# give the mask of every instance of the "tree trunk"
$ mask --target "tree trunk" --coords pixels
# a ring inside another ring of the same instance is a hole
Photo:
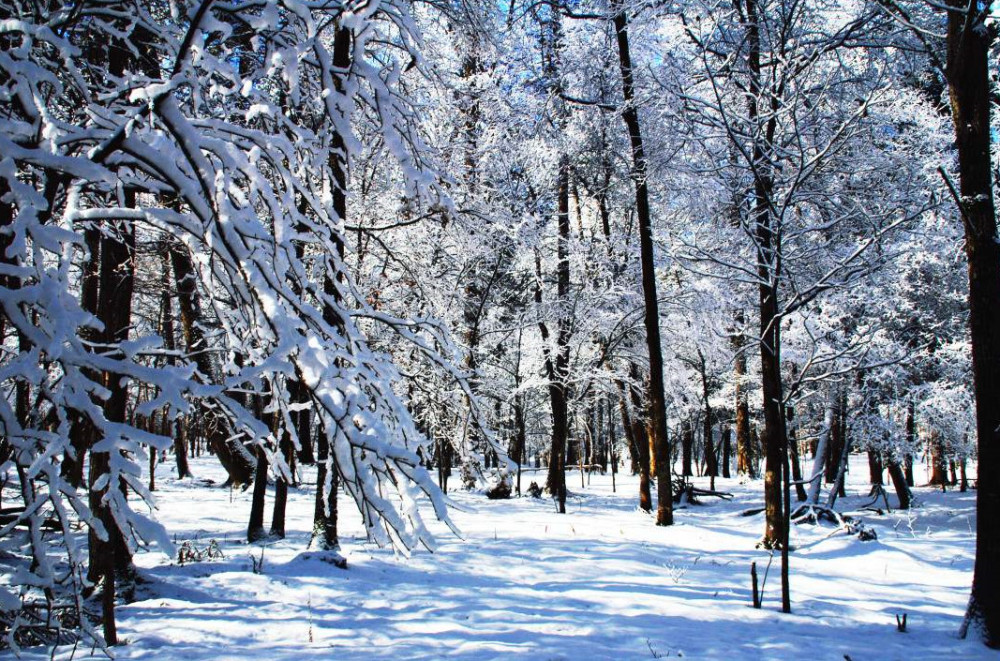
[[[521,481],[522,467],[525,459],[526,441],[526,426],[523,401],[521,395],[515,395],[513,407],[514,411],[514,425],[515,429],[514,448],[513,455],[517,463],[517,472],[516,493],[521,496]]]
[[[775,302],[776,288],[761,286],[761,340],[762,380],[764,399],[764,431],[763,442],[765,457],[765,498],[766,524],[764,536],[765,546],[775,547],[785,535],[783,530],[781,478],[786,448],[786,437],[781,403],[783,399],[780,372],[779,339],[777,311]],[[760,273],[763,278],[767,269],[763,268]]]
[[[169,257],[164,253],[163,265],[161,309],[161,327],[160,331],[163,338],[164,347],[167,351],[172,353],[176,348],[173,319],[170,265]],[[167,411],[164,410],[163,430],[165,435],[171,436],[174,441],[174,451],[179,480],[192,476],[189,466],[186,444],[183,433],[170,433],[176,426],[167,417]],[[167,360],[172,364],[174,359],[171,357]]]
[[[568,400],[569,338],[570,322],[567,309],[561,309],[557,323],[554,383],[550,384],[553,409],[553,444],[552,449],[554,460],[550,465],[548,480],[550,491],[558,500],[560,513],[565,513],[566,487],[565,466],[569,428]],[[563,155],[560,162],[557,184],[558,209],[557,216],[558,231],[557,252],[557,298],[561,305],[568,305],[570,280],[569,259],[570,222],[569,215],[569,161],[567,156]]]
[[[100,275],[101,245],[101,233],[97,227],[91,226],[84,230],[85,241],[89,252],[88,261],[84,264],[81,278],[81,308],[97,318]],[[73,421],[70,432],[70,438],[74,454],[66,454],[61,470],[62,476],[77,488],[83,487],[83,468],[86,454],[95,441],[96,431],[89,419],[79,417]],[[93,342],[98,339],[99,332],[90,328],[81,329],[81,336],[84,341]],[[99,380],[98,375],[88,372],[88,377],[95,381]],[[5,255],[7,245],[1,247]],[[4,240],[5,245],[10,240]]]
[[[870,484],[874,486],[876,485],[880,486],[884,485],[882,474],[884,469],[883,463],[878,451],[872,450],[868,450],[867,454],[870,474]]]
[[[808,497],[808,503],[818,504],[824,476],[824,466],[830,464],[827,460],[831,444],[830,440],[833,434],[833,430],[836,423],[835,408],[835,396],[832,392],[825,412],[824,421],[814,455],[812,472],[810,478],[810,487]]]
[[[722,451],[722,477],[727,478],[731,477],[730,471],[731,443],[732,430],[727,424],[721,429]]]
[[[929,442],[931,461],[931,475],[928,484],[943,487],[948,484],[947,462],[943,439],[939,431],[931,430]]]
[[[796,496],[798,501],[802,502],[807,500],[807,495],[804,484],[802,482],[803,478],[800,465],[798,442],[796,438],[797,427],[794,423],[794,408],[789,405],[786,409],[786,418],[788,426],[788,445],[791,464],[791,476],[795,483]]]
[[[176,288],[186,352],[194,362],[201,376],[211,382],[218,382],[217,372],[202,330],[202,314],[194,267],[187,249],[177,241],[171,240],[169,249]],[[252,456],[239,441],[231,437],[230,425],[223,415],[213,409],[201,405],[198,411],[199,424],[206,436],[209,447],[216,455],[227,472],[230,485],[249,485],[253,478],[254,462]]]
[[[314,452],[312,433],[312,412],[308,407],[304,407],[290,413],[290,417],[294,427],[299,446],[297,457],[299,464],[310,466],[316,464],[316,458]],[[300,406],[310,404],[308,389],[297,378],[289,378],[287,382],[287,389],[290,404]]]
[[[606,446],[607,440],[604,434],[604,412],[606,405],[606,400],[603,398],[597,400],[594,424],[594,439],[592,443],[592,454],[591,463],[599,463],[601,467],[601,473],[604,474],[608,471],[608,455]]]
[[[639,419],[639,396],[632,387],[628,388],[630,400],[633,406],[633,415],[629,417],[626,395],[626,388],[621,381],[616,381],[620,396],[619,400],[621,417],[623,425],[629,445],[634,467],[640,476],[639,489],[639,508],[647,512],[652,511],[652,502],[650,486],[649,445],[645,430]],[[629,366],[634,378],[638,373],[638,369],[634,363]]]
[[[714,440],[712,436],[712,409],[710,403],[708,378],[706,361],[703,354],[699,348],[700,369],[702,382],[702,394],[704,411],[703,430],[703,438],[705,461],[705,472],[710,478],[710,489],[715,490],[715,479],[718,475],[717,458],[715,452]]]
[[[116,573],[125,574],[131,566],[131,554],[122,532],[114,518],[107,498],[109,490],[123,487],[107,479],[110,468],[110,451],[91,452],[89,483],[89,503],[91,510],[105,529],[106,538],[102,539],[91,529],[88,536],[90,565],[87,576],[96,583],[98,579],[103,581],[103,611],[105,640],[110,645],[117,645],[117,631],[114,617],[115,583]],[[117,223],[109,227],[109,232],[100,239],[100,265],[97,316],[104,326],[100,336],[101,343],[113,347],[128,339],[130,325],[134,282],[135,231],[131,223]],[[120,375],[106,372],[102,376],[103,384],[109,394],[104,403],[104,418],[113,423],[126,423],[128,391]],[[135,191],[125,189],[125,206],[132,209],[135,205]]]
[[[618,469],[618,460],[616,452],[617,441],[615,417],[612,408],[612,402],[607,396],[603,399],[606,410],[606,417],[608,440],[606,447],[607,449],[607,464],[611,474],[612,482],[612,491],[616,494],[616,476]]]
[[[320,428],[317,440],[317,482],[314,497],[313,525],[311,543],[321,550],[328,551],[335,551],[339,549],[338,525],[338,501],[339,475],[335,453],[336,429]],[[346,196],[344,192],[346,184],[346,172],[336,165],[334,172],[337,181],[334,187],[334,207],[341,218],[346,218]],[[324,322],[334,326],[342,324],[340,316],[331,304],[325,304],[323,310]],[[339,300],[339,296],[333,277],[327,273],[324,277],[324,294]],[[336,41],[340,42],[343,30],[338,30]],[[337,249],[343,251],[344,247],[342,242],[338,242]]]
[[[256,451],[257,459],[255,472],[250,514],[247,532],[247,541],[251,543],[261,540],[265,537],[263,520],[264,516],[268,469],[268,461],[264,447],[257,446]]]
[[[735,419],[737,454],[737,473],[752,479],[756,478],[754,467],[748,402],[746,388],[744,381],[747,370],[746,357],[744,352],[745,338],[740,331],[733,339],[734,348],[736,352],[734,362],[735,402]],[[743,315],[741,311],[737,316],[736,321],[739,326],[743,324]]]
[[[565,513],[566,487],[565,471],[568,435],[568,407],[566,387],[569,355],[568,334],[568,321],[564,313],[560,312],[557,327],[555,358],[548,347],[550,335],[546,322],[539,321],[539,327],[544,345],[545,364],[552,417],[550,457],[547,476],[547,489],[556,501],[559,513]],[[557,181],[557,220],[559,236],[557,246],[557,300],[564,301],[568,298],[569,278],[568,247],[569,231],[569,171],[568,158],[562,156]],[[540,255],[536,254],[536,278],[535,301],[540,307],[542,300],[542,279]]]
[[[917,446],[915,415],[915,407],[912,396],[908,403],[906,421],[906,442],[904,460],[904,473],[907,487],[914,487],[913,464],[913,455]]]
[[[275,494],[272,512],[272,520],[269,533],[272,537],[284,539],[285,535],[286,512],[289,483],[288,479],[280,471],[276,471],[275,482]],[[282,430],[278,424],[272,424],[272,430],[277,434],[281,434],[280,438],[279,447],[284,463],[291,475],[293,471],[295,453],[290,433],[286,430]],[[279,414],[276,412],[271,414],[276,422]]]
[[[973,3],[957,0],[949,0],[948,31],[947,76],[956,133],[962,210],[969,277],[969,304],[978,455],[977,522],[976,556],[970,599],[962,631],[963,637],[970,631],[990,647],[1000,647],[1000,529],[996,522],[1000,519],[1000,303],[1000,245],[997,240],[991,153],[992,131],[990,127],[991,97],[991,74],[990,53],[996,26],[986,24],[991,12],[991,2]]]
[[[317,442],[317,482],[314,500],[312,543],[322,550],[335,551],[339,549],[338,523],[338,506],[339,472],[335,446],[339,433],[334,429],[320,429]],[[347,192],[349,165],[349,154],[344,137],[332,126],[331,149],[329,163],[332,177],[331,186],[334,213],[341,222],[347,222]],[[334,37],[332,64],[337,71],[348,71],[351,65],[353,37],[351,30],[338,25]],[[342,273],[329,271],[324,276],[324,294],[339,303],[341,299],[336,282],[342,279]],[[335,306],[327,302],[323,307],[324,322],[344,332],[344,322]],[[338,236],[335,247],[342,262],[345,254],[345,246]],[[341,76],[336,76],[334,82],[341,94],[345,91],[345,82]]]
[[[849,471],[850,440],[847,413],[847,406],[848,400],[846,387],[840,394],[841,399],[839,407],[840,419],[839,427],[841,431],[842,449],[841,456],[838,468],[838,476],[837,485],[839,496],[846,497],[846,475]]]
[[[843,433],[840,391],[833,392],[831,405],[832,409],[830,432],[830,437],[825,458],[825,483],[834,484],[837,477],[843,445]]]
[[[774,138],[777,127],[778,101],[776,95],[763,93],[762,84],[760,22],[756,0],[747,0],[745,7],[746,16],[747,62],[749,73],[747,101],[749,119],[753,132],[752,156],[753,190],[752,230],[756,254],[759,302],[759,328],[758,345],[761,364],[761,381],[763,400],[764,493],[766,521],[763,544],[771,549],[779,546],[783,538],[782,499],[782,479],[783,453],[787,453],[787,436],[785,427],[780,344],[779,288],[781,246],[772,207],[774,181],[772,172],[773,164]]]
[[[681,437],[682,447],[682,476],[687,477],[693,475],[692,468],[692,459],[694,439],[694,431],[689,419],[685,419],[682,423]]]
[[[827,509],[833,509],[838,496],[844,496],[844,484],[846,480],[847,467],[849,455],[849,444],[845,442],[841,445],[839,458],[835,462],[837,466],[837,472],[832,486],[828,495],[827,504]]]
[[[613,7],[624,102],[622,116],[627,128],[631,145],[632,165],[631,176],[635,189],[636,212],[638,217],[644,310],[644,321],[649,361],[649,381],[648,404],[656,462],[657,496],[657,525],[665,526],[673,524],[673,511],[669,447],[666,425],[665,396],[663,381],[663,363],[660,332],[651,214],[648,196],[648,170],[635,100],[633,75],[628,32],[628,16],[620,0],[614,0]]]
[[[439,486],[443,493],[448,493],[448,479],[451,475],[452,463],[452,448],[450,442],[440,438],[435,441],[435,461],[437,465]]]
[[[789,453],[787,448],[783,448],[782,456],[783,460],[782,473],[783,488],[782,499],[782,528],[781,551],[781,585],[782,613],[791,613],[790,603],[789,558],[790,547],[789,543],[790,529],[790,480]]]
[[[891,458],[888,460],[888,472],[898,498],[899,504],[899,509],[909,509],[912,496],[902,469],[897,461]]]
[[[317,483],[314,500],[312,543],[322,550],[333,551],[339,549],[337,498],[337,493],[339,486],[339,477],[335,462],[331,455],[332,451],[330,440],[323,429],[319,434],[317,446]]]

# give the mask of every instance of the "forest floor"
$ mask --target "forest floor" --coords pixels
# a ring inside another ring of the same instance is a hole
[[[792,615],[780,614],[780,558],[775,555],[764,589],[763,609],[751,608],[750,565],[755,561],[763,577],[770,553],[757,548],[764,515],[742,516],[741,511],[762,505],[762,483],[719,478],[716,487],[736,495],[732,502],[711,498],[676,511],[676,525],[662,529],[636,507],[637,478],[619,474],[616,494],[610,476],[592,475],[582,488],[579,472],[570,473],[567,515],[556,514],[552,501],[527,497],[491,501],[479,493],[453,492],[461,539],[441,527],[437,552],[418,551],[408,558],[366,543],[357,510],[341,496],[341,535],[349,569],[342,570],[307,552],[313,496],[309,484],[290,491],[287,539],[248,546],[244,539],[251,493],[204,485],[204,478],[222,482],[221,471],[210,457],[193,460],[196,479],[176,480],[167,464],[158,470],[159,517],[177,542],[204,552],[214,541],[223,556],[183,564],[156,551],[136,556],[145,580],[132,603],[119,607],[119,634],[127,642],[115,650],[118,659],[232,660],[504,658],[557,659],[826,659],[837,660],[994,659],[981,644],[956,638],[968,595],[974,555],[975,494],[917,488],[918,507],[909,512],[856,511],[868,503],[867,464],[856,456],[846,498],[837,503],[842,512],[856,513],[879,537],[865,543],[830,524],[795,526],[792,532],[791,577]],[[907,614],[907,633],[897,633],[896,614]],[[544,475],[525,473],[524,486]],[[68,658],[70,650],[61,648],[55,658]]]

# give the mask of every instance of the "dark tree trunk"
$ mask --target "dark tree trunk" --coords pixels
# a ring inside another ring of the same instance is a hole
[[[653,443],[648,425],[643,423],[643,419],[649,416],[643,414],[644,408],[649,404],[643,402],[637,386],[629,388],[633,414],[631,420],[632,427],[639,459],[640,475],[640,509],[651,513],[653,506],[651,490],[653,476],[651,451]],[[638,366],[633,362],[630,366],[630,375],[634,383],[640,383]]]
[[[514,399],[513,410],[514,408],[514,426],[515,430],[513,456],[517,464],[516,493],[521,496],[521,480],[522,468],[525,459],[526,439],[526,425],[523,401],[521,395],[516,395]]]
[[[759,475],[760,471],[761,442],[758,425],[756,424],[751,426],[750,439],[751,439],[750,446],[751,450],[750,455],[753,473],[755,475]]]
[[[313,447],[312,428],[312,414],[310,409],[308,407],[289,413],[299,444],[297,458],[300,464],[310,466],[315,464],[316,460]],[[294,405],[306,405],[310,402],[307,388],[297,379],[291,377],[287,383],[289,402]]]
[[[673,511],[669,447],[667,435],[663,370],[652,226],[648,189],[648,170],[635,98],[632,66],[629,42],[627,13],[620,1],[616,0],[613,6],[624,101],[622,116],[627,128],[631,145],[632,165],[631,175],[635,189],[636,212],[638,218],[643,295],[645,312],[644,317],[649,364],[648,410],[656,461],[657,497],[657,525],[665,526],[673,524]]]
[[[694,432],[693,427],[689,419],[685,419],[682,423],[681,435],[682,451],[682,469],[681,474],[685,477],[692,476],[692,460],[694,440]]]
[[[295,410],[290,411],[289,418],[298,444],[297,459],[303,465],[314,465],[316,460],[313,448],[312,435],[312,416],[310,404],[310,394],[306,385],[296,376],[289,376],[286,381],[286,389],[289,403]],[[296,241],[295,246],[296,257],[300,259],[305,257],[304,243]],[[303,288],[298,282],[293,281],[291,285],[292,291],[301,297]],[[306,203],[300,199],[300,213],[306,213]],[[300,226],[298,230],[304,234],[308,233],[308,227]]]
[[[285,538],[285,524],[289,482],[284,475],[276,471],[275,484],[275,495],[272,512],[272,520],[269,533],[272,537]],[[282,431],[278,425],[271,425],[274,431],[281,434],[281,440],[279,446],[282,457],[290,475],[294,473],[294,460],[295,454],[291,436],[287,430]],[[279,415],[275,413],[274,417],[275,421]]]
[[[339,476],[335,445],[338,434],[331,429],[319,429],[317,443],[317,482],[314,500],[312,543],[322,550],[334,551],[339,549],[338,522],[338,502]],[[332,130],[330,159],[329,163],[333,179],[331,183],[334,213],[343,222],[347,222],[347,189],[349,166],[349,153],[343,136],[336,130]],[[353,37],[351,30],[337,25],[334,38],[332,64],[337,71],[347,72],[351,65]],[[338,272],[334,276],[334,270],[329,270],[324,277],[324,294],[338,303],[342,300],[336,283],[344,276]],[[344,323],[338,310],[330,302],[323,305],[323,317],[325,322],[344,331]],[[343,242],[337,238],[336,247],[341,262],[346,254]],[[334,82],[340,92],[344,92],[346,83],[341,76],[336,76]]]
[[[569,428],[568,401],[569,333],[568,310],[560,310],[557,326],[554,381],[550,383],[550,396],[552,400],[553,418],[552,461],[549,468],[548,483],[550,491],[558,500],[560,513],[565,513],[566,487],[565,467]],[[558,230],[557,255],[557,298],[561,305],[568,305],[570,280],[569,257],[570,224],[569,217],[569,159],[565,155],[561,158],[557,186],[558,208],[557,216]]]
[[[318,438],[317,449],[317,484],[315,494],[312,539],[312,543],[322,550],[339,550],[338,523],[338,508],[337,494],[339,486],[339,477],[335,462],[331,456],[330,442],[325,431],[321,431]]]
[[[877,451],[873,450],[868,450],[867,454],[870,474],[870,484],[874,486],[876,485],[880,486],[884,485],[882,474],[884,469],[882,460]]]
[[[544,359],[552,417],[550,456],[547,475],[547,488],[552,497],[556,499],[559,512],[565,514],[566,486],[565,470],[568,440],[568,405],[566,387],[569,355],[568,334],[568,321],[564,313],[560,312],[557,328],[555,357],[548,348],[550,335],[547,325],[539,320],[539,328],[544,344]],[[564,302],[568,299],[569,279],[568,244],[569,236],[569,161],[564,155],[561,160],[557,181],[557,220],[559,236],[557,246],[557,300]],[[540,307],[542,300],[542,276],[540,255],[536,255],[536,277],[535,300]]]
[[[722,478],[731,478],[730,469],[730,463],[732,451],[731,444],[732,431],[728,424],[721,429],[722,453]]]
[[[765,458],[765,493],[766,525],[764,539],[765,545],[775,546],[784,538],[782,508],[781,474],[786,448],[786,437],[781,403],[783,399],[780,372],[779,341],[777,310],[774,301],[776,287],[761,287],[761,338],[762,381],[764,398],[764,433],[763,442]],[[761,269],[763,278],[766,269]],[[766,293],[765,289],[773,290]]]
[[[909,509],[911,500],[911,493],[906,481],[905,476],[898,462],[891,458],[888,462],[888,472],[898,498],[899,504],[899,509]]]
[[[973,3],[957,0],[949,0],[948,37],[947,76],[956,133],[962,210],[969,277],[969,300],[973,377],[976,405],[978,464],[976,556],[970,600],[962,630],[963,636],[970,631],[990,647],[1000,647],[1000,528],[997,523],[1000,518],[1000,303],[1000,245],[997,240],[991,153],[992,131],[990,127],[991,97],[991,74],[990,53],[996,28],[986,22],[991,13],[991,2]]]
[[[606,400],[602,398],[597,401],[594,423],[594,435],[592,445],[592,452],[591,463],[600,463],[602,475],[608,471],[608,455],[606,446],[607,440],[604,435],[604,413],[606,406]]]
[[[173,352],[176,348],[174,332],[171,284],[170,267],[169,257],[164,253],[163,265],[161,311],[161,331],[165,349],[169,352]],[[167,419],[166,411],[164,411],[163,430],[165,435],[170,435],[174,441],[174,451],[179,479],[191,477],[185,440],[179,428],[177,434],[170,431],[178,427]],[[174,358],[167,359],[172,363]]]
[[[786,409],[786,418],[788,426],[788,445],[791,464],[791,476],[795,483],[796,497],[799,502],[803,502],[807,500],[807,494],[803,480],[799,455],[798,441],[796,437],[796,433],[797,427],[794,423],[794,408],[789,405]]]
[[[715,490],[715,479],[718,475],[718,465],[712,433],[712,409],[710,403],[710,395],[706,361],[700,349],[698,351],[701,377],[702,381],[702,393],[704,414],[703,427],[703,438],[705,461],[705,474],[710,477],[710,489]]]
[[[913,464],[913,452],[915,451],[917,442],[916,435],[915,412],[915,407],[912,397],[908,403],[906,421],[906,444],[904,460],[904,473],[907,487],[914,487]]]
[[[615,450],[617,442],[616,435],[616,426],[611,408],[611,404],[610,400],[605,400],[607,405],[608,437],[608,443],[607,447],[608,455],[608,461],[610,469],[612,481],[612,491],[616,494],[616,478],[618,470],[618,457]]]
[[[827,484],[833,484],[836,480],[844,442],[844,437],[842,424],[840,391],[838,390],[832,395],[833,405],[833,411],[831,419],[830,439],[827,445],[824,479]]]
[[[847,413],[848,396],[846,388],[840,392],[841,399],[839,408],[840,418],[840,425],[842,440],[842,450],[839,463],[837,485],[839,497],[846,497],[846,475],[849,471],[850,440]]]
[[[845,442],[841,444],[839,455],[835,462],[837,469],[833,484],[828,495],[827,506],[829,509],[833,509],[838,497],[845,495],[845,485],[850,447],[845,438]]]
[[[256,450],[256,464],[250,514],[247,532],[247,541],[252,543],[265,538],[264,525],[264,516],[268,469],[268,461],[265,450],[258,446]]]
[[[10,189],[5,179],[0,179],[0,228],[6,229],[12,225],[15,217],[14,206],[7,200]],[[6,231],[0,234],[0,263],[9,266],[14,266],[14,260],[9,257],[7,252],[13,241],[12,233]],[[0,275],[0,285],[8,289],[13,289],[19,286],[19,279],[6,275]],[[7,315],[0,306],[0,342],[4,342],[7,329]],[[89,269],[85,268],[81,286],[85,286]],[[4,438],[0,443],[8,443]],[[94,311],[85,308],[89,313]],[[95,259],[91,254],[91,261]]]
[[[152,447],[148,447],[148,471],[149,471],[147,487],[150,492],[156,492],[155,470],[158,458],[158,451]],[[147,431],[154,433],[158,433],[157,424],[157,414],[155,413],[143,421]],[[139,421],[137,418],[136,422],[139,426]]]
[[[443,493],[448,493],[448,479],[451,475],[452,463],[452,448],[450,442],[440,438],[435,441],[435,461],[437,465],[439,486]]]
[[[711,483],[714,491],[714,478],[718,476],[718,461],[712,430],[711,408],[706,408],[703,421],[703,433],[705,460],[705,470],[704,474],[712,478]]]
[[[194,267],[187,249],[177,241],[170,241],[169,249],[177,293],[186,352],[195,363],[202,378],[217,381],[216,370],[203,333],[200,302]],[[230,483],[234,485],[247,485],[252,481],[254,465],[248,453],[239,441],[231,437],[230,425],[224,416],[212,409],[202,406],[198,410],[199,424],[207,438],[209,447],[216,455],[228,474]]]
[[[88,536],[90,565],[88,575],[92,581],[103,580],[103,611],[105,640],[110,645],[118,644],[114,612],[116,573],[126,575],[131,566],[131,554],[122,532],[114,518],[106,498],[109,490],[124,486],[106,481],[103,486],[98,486],[110,470],[110,452],[91,452],[89,483],[89,503],[91,510],[106,530],[107,539],[102,539],[91,529]],[[128,339],[131,315],[134,281],[135,232],[132,224],[116,223],[108,228],[108,233],[100,238],[100,266],[97,317],[105,326],[99,338],[104,345],[115,346]],[[102,380],[109,394],[104,404],[104,416],[109,422],[126,423],[128,391],[119,374],[104,372]],[[135,208],[135,192],[127,189],[125,193],[126,207]]]
[[[83,267],[81,278],[81,308],[97,317],[100,276],[101,244],[101,234],[98,228],[92,226],[83,231],[90,256]],[[74,450],[73,455],[66,454],[61,471],[64,478],[77,488],[83,487],[83,468],[86,454],[95,441],[96,430],[87,418],[76,418],[71,426],[70,439]],[[98,332],[93,329],[81,329],[81,336],[85,341],[92,342],[98,339]],[[97,374],[88,373],[89,378],[96,381],[100,379]],[[5,255],[6,246],[2,246]]]
[[[339,549],[338,525],[338,504],[339,472],[337,466],[334,443],[336,437],[331,438],[331,429],[319,429],[317,441],[317,481],[314,499],[312,541],[320,550],[335,551]],[[338,180],[334,190],[334,206],[341,218],[346,218],[346,195],[342,186],[346,186],[346,172],[339,167],[334,167],[334,173]],[[335,327],[343,323],[340,316],[331,304],[325,304],[323,311],[324,320]],[[324,294],[339,300],[336,286],[333,278],[328,273],[324,278]],[[337,43],[340,43],[341,35],[347,30],[338,30]],[[338,250],[344,251],[343,243],[338,242]]]
[[[785,447],[783,454],[782,476],[783,480],[782,515],[781,563],[781,581],[782,613],[791,613],[790,600],[789,563],[790,507],[790,480],[789,453]]]
[[[748,0],[745,4],[747,24],[748,62],[750,72],[748,102],[751,124],[764,123],[754,141],[752,153],[754,177],[754,235],[759,285],[759,346],[763,400],[764,428],[763,434],[765,483],[764,488],[766,524],[763,542],[765,546],[776,547],[784,539],[782,509],[782,477],[783,455],[787,450],[780,357],[779,276],[778,262],[780,253],[779,236],[775,233],[772,215],[773,177],[771,173],[771,155],[776,127],[777,99],[773,96],[768,100],[761,87],[760,25],[756,0]],[[770,105],[770,112],[762,117],[759,106],[762,102]]]

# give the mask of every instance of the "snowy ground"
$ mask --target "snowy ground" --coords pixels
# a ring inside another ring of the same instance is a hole
[[[560,516],[547,498],[490,501],[480,494],[454,493],[454,500],[468,510],[454,512],[465,539],[441,531],[439,551],[405,558],[363,542],[359,517],[342,498],[342,538],[350,569],[342,571],[305,552],[312,508],[311,487],[305,486],[290,493],[288,539],[260,546],[243,542],[251,495],[170,477],[171,466],[162,466],[157,477],[161,519],[177,540],[202,549],[215,539],[225,558],[181,565],[157,552],[136,558],[150,582],[140,588],[139,601],[119,608],[119,633],[128,642],[115,651],[119,659],[247,660],[427,658],[505,659],[516,655],[532,659],[853,659],[995,659],[978,643],[956,639],[970,584],[974,547],[974,494],[916,489],[921,506],[911,513],[862,514],[879,539],[863,543],[830,527],[798,526],[792,532],[791,582],[793,615],[780,614],[778,557],[767,580],[763,610],[751,608],[749,564],[768,565],[768,552],[754,549],[763,527],[762,515],[743,517],[740,511],[761,504],[760,484],[718,479],[718,487],[737,494],[731,504],[715,500],[677,511],[674,527],[657,528],[650,516],[636,509],[636,479],[620,475],[617,493],[612,493],[610,477],[596,476],[582,489],[579,473],[570,474],[568,513]],[[867,467],[859,457],[843,511],[868,503]],[[199,478],[222,479],[210,458],[192,464]],[[908,614],[908,633],[896,632],[895,614]],[[262,573],[253,573],[251,559],[264,553]]]

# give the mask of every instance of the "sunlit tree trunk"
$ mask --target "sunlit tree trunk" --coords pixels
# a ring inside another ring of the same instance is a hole
[[[760,19],[756,0],[749,0],[745,3],[748,50],[749,80],[748,108],[750,121],[756,132],[752,151],[754,208],[752,214],[759,286],[759,346],[763,400],[764,427],[763,434],[766,525],[763,539],[765,546],[777,547],[783,537],[782,502],[782,477],[783,455],[787,451],[780,355],[779,276],[780,235],[776,231],[771,207],[773,196],[773,175],[771,171],[771,153],[776,129],[777,99],[765,95],[762,89]],[[762,117],[761,106],[769,110]]]

